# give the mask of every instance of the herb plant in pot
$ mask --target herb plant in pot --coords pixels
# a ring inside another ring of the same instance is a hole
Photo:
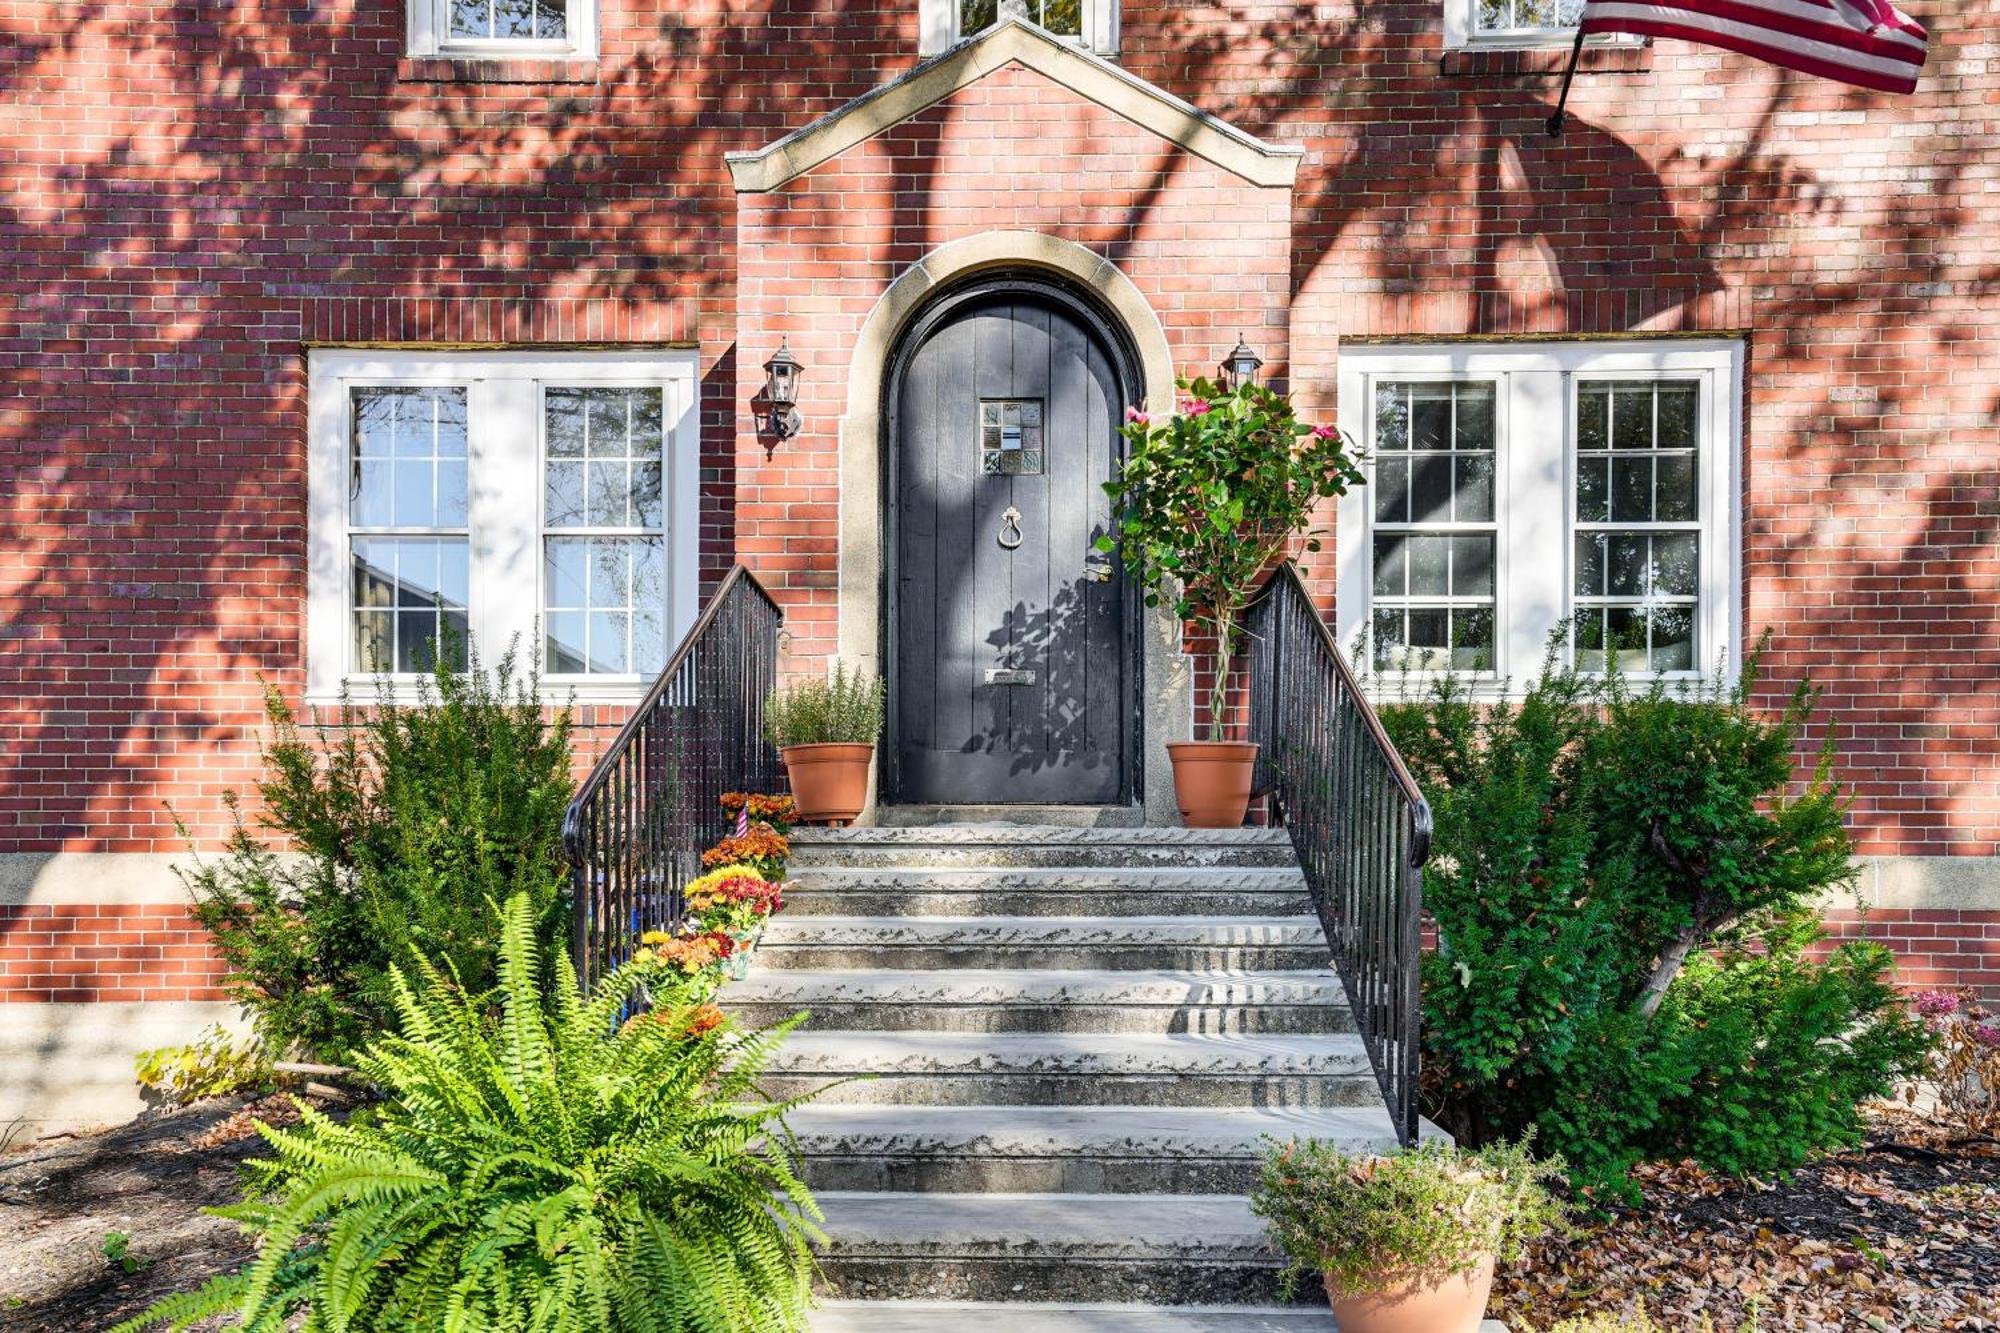
[[[1117,551],[1129,576],[1144,589],[1147,606],[1170,605],[1183,623],[1191,622],[1207,635],[1214,662],[1204,738],[1169,744],[1179,809],[1189,827],[1234,827],[1243,823],[1257,746],[1230,738],[1230,684],[1242,645],[1242,617],[1270,566],[1298,543],[1308,552],[1321,548],[1314,516],[1322,503],[1364,480],[1351,448],[1335,429],[1299,421],[1288,397],[1247,379],[1233,387],[1203,379],[1181,380],[1179,412],[1163,421],[1131,408],[1122,429],[1128,448],[1117,478],[1105,486],[1115,505],[1114,534],[1096,542],[1100,551]]]
[[[1388,1157],[1352,1156],[1320,1140],[1291,1141],[1270,1146],[1251,1203],[1290,1262],[1284,1279],[1288,1296],[1302,1276],[1322,1279],[1341,1333],[1474,1333],[1483,1319],[1496,1263],[1518,1259],[1532,1240],[1561,1224],[1565,1208],[1547,1185],[1565,1172],[1560,1158],[1537,1162],[1524,1144],[1498,1144],[1473,1153],[1436,1141]]]
[[[884,719],[884,691],[879,677],[848,670],[838,662],[824,679],[800,681],[773,691],[764,705],[765,729],[785,763],[800,822],[841,826],[851,823],[866,805],[869,769]]]

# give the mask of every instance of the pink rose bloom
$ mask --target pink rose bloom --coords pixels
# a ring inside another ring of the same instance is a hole
[[[1125,420],[1130,423],[1143,425],[1149,423],[1149,415],[1135,407],[1128,407],[1125,416]]]
[[[1314,426],[1311,433],[1314,438],[1322,440],[1333,438],[1337,433],[1334,427],[1324,425]]]
[[[1207,414],[1211,409],[1210,403],[1205,400],[1197,399],[1191,399],[1187,405],[1187,415],[1196,417]]]
[[[1989,1022],[1973,1028],[1971,1035],[1979,1045],[1990,1048],[2000,1047],[2000,1022]]]

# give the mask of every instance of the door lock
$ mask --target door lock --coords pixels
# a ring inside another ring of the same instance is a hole
[[[1113,567],[1108,560],[1085,560],[1083,568],[1084,576],[1091,581],[1099,583],[1109,583],[1113,577]]]

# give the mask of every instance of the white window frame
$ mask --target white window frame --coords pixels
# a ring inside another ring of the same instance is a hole
[[[408,56],[498,60],[563,60],[592,61],[598,57],[597,0],[568,0],[567,37],[542,40],[521,38],[481,39],[456,38],[451,35],[448,0],[407,0],[406,31]]]
[[[307,702],[329,703],[347,686],[358,698],[371,699],[378,677],[354,663],[350,584],[348,475],[353,388],[462,385],[468,389],[468,625],[472,643],[489,663],[517,642],[524,662],[544,658],[538,627],[545,598],[544,538],[569,531],[544,528],[544,387],[660,387],[663,395],[667,648],[670,652],[698,613],[699,511],[698,351],[691,349],[579,352],[528,351],[452,352],[316,348],[308,353],[308,498],[306,640]],[[580,702],[630,702],[653,683],[650,675],[543,674],[544,695],[555,700],[573,695]],[[395,699],[415,698],[417,676],[392,675]]]
[[[1573,612],[1575,571],[1576,383],[1594,378],[1699,380],[1701,435],[1698,490],[1700,612],[1696,620],[1696,670],[1659,674],[1688,679],[1719,668],[1733,672],[1742,662],[1742,535],[1741,484],[1743,345],[1736,339],[1612,339],[1533,343],[1345,344],[1339,352],[1338,389],[1341,428],[1373,458],[1375,383],[1411,379],[1489,379],[1497,382],[1494,500],[1497,528],[1494,661],[1486,672],[1455,672],[1482,698],[1521,693],[1540,669],[1550,631]],[[1338,501],[1336,530],[1337,640],[1345,650],[1359,645],[1357,667],[1366,669],[1377,690],[1394,693],[1403,673],[1373,668],[1372,613],[1374,510],[1374,463],[1363,460],[1370,484],[1352,489]],[[1409,673],[1413,682],[1447,672]]]
[[[1058,37],[1094,54],[1107,57],[1116,55],[1120,37],[1120,0],[1082,0],[1082,35],[1078,37]],[[919,0],[919,56],[928,56],[943,51],[970,34],[959,31],[960,0]]]
[[[1477,25],[1477,10],[1480,0],[1444,0],[1444,45],[1447,50],[1476,49],[1524,49],[1567,48],[1575,42],[1575,27],[1523,29],[1492,33],[1481,32]],[[1587,38],[1587,46],[1643,46],[1645,38],[1630,34],[1606,34]]]

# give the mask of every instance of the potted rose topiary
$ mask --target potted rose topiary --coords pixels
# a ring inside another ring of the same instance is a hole
[[[1229,686],[1241,646],[1241,618],[1267,569],[1297,543],[1308,552],[1321,547],[1314,519],[1320,504],[1364,480],[1353,451],[1335,429],[1299,421],[1288,398],[1249,380],[1232,387],[1199,379],[1182,381],[1179,413],[1162,421],[1129,409],[1123,431],[1129,450],[1116,479],[1105,486],[1117,509],[1113,535],[1099,538],[1098,549],[1119,552],[1127,573],[1144,588],[1147,606],[1170,604],[1182,622],[1193,622],[1210,635],[1213,669],[1205,739],[1169,743],[1177,798],[1184,822],[1193,827],[1240,826],[1247,807],[1256,745],[1228,739]]]
[[[1328,1143],[1307,1140],[1271,1145],[1251,1203],[1290,1262],[1284,1278],[1288,1294],[1302,1275],[1320,1277],[1342,1333],[1474,1333],[1482,1321],[1496,1262],[1520,1258],[1528,1243],[1561,1223],[1564,1207],[1547,1186],[1565,1170],[1559,1159],[1536,1162],[1525,1143],[1467,1152],[1436,1141],[1388,1157],[1350,1156]]]
[[[841,826],[852,822],[865,807],[869,769],[884,720],[884,693],[881,679],[861,672],[851,673],[838,661],[826,678],[803,680],[772,692],[763,705],[766,734],[780,750],[801,822]]]

